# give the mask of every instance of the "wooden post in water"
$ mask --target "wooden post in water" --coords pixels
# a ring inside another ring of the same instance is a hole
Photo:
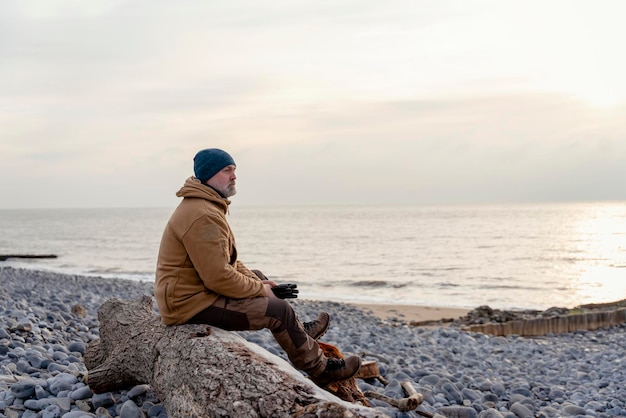
[[[5,261],[10,258],[36,259],[48,259],[57,258],[57,255],[51,254],[45,254],[41,255],[33,254],[6,254],[4,255],[0,254],[0,261]]]

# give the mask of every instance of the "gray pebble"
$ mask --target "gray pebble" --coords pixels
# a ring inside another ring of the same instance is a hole
[[[162,414],[165,413],[165,409],[163,405],[159,404],[160,405],[154,405],[148,409],[147,413],[149,418],[152,418],[157,417]]]
[[[503,384],[500,383],[496,383],[491,386],[491,391],[495,394],[499,396],[501,396],[505,394],[506,390]]]
[[[91,405],[89,401],[87,400],[82,400],[80,399],[75,401],[75,405],[81,410],[85,412],[90,412],[91,410]]]
[[[141,384],[143,385],[137,385],[130,389],[127,394],[128,398],[133,399],[139,396],[143,395],[149,390],[150,386],[146,384]]]
[[[512,394],[518,394],[523,396],[526,398],[530,398],[534,395],[533,394],[530,389],[523,387],[515,387],[510,390],[511,395]]]
[[[76,352],[80,353],[84,355],[86,348],[87,345],[83,342],[73,342],[68,345],[67,349],[71,352]]]
[[[531,339],[516,337],[494,337],[464,332],[453,327],[428,329],[403,325],[400,318],[392,324],[351,306],[338,303],[296,300],[292,303],[301,318],[313,318],[321,310],[330,311],[333,321],[324,341],[337,346],[345,353],[366,353],[365,358],[376,359],[383,375],[391,383],[386,387],[379,382],[356,381],[362,390],[372,390],[398,397],[404,396],[399,382],[407,378],[424,397],[423,409],[439,415],[490,418],[515,418],[529,414],[541,418],[580,416],[603,418],[625,415],[626,372],[616,365],[622,364],[623,340],[626,336],[626,325],[610,329],[549,336]],[[152,292],[152,284],[111,279],[84,278],[8,268],[0,267],[0,359],[0,375],[18,377],[22,382],[9,385],[0,379],[0,418],[43,418],[44,411],[52,417],[58,407],[64,418],[119,416],[123,409],[130,416],[142,409],[149,418],[166,418],[163,406],[146,385],[139,385],[129,390],[96,395],[81,381],[87,373],[82,359],[88,343],[99,338],[97,309],[108,297],[133,298]],[[247,332],[244,337],[281,357],[287,358],[268,332]],[[415,416],[411,413],[401,413],[383,402],[373,402],[379,412],[395,417]],[[76,316],[69,310],[78,300],[85,309],[85,318]],[[28,409],[23,405],[36,406],[40,410]],[[139,409],[135,401],[144,403]]]
[[[486,402],[491,402],[495,403],[499,401],[500,399],[498,396],[498,395],[491,393],[488,392],[483,395],[483,401]]]
[[[78,382],[77,377],[69,373],[62,372],[58,374],[54,377],[48,380],[48,385],[49,391],[53,394],[58,395],[62,392],[71,390],[74,384]]]
[[[83,411],[72,411],[62,416],[64,418],[97,418],[96,415],[95,415],[91,413],[87,413]]]
[[[446,399],[453,403],[462,404],[463,400],[463,396],[461,392],[450,382],[446,382],[441,387],[446,397]]]
[[[46,370],[52,373],[58,372],[63,373],[68,373],[70,369],[66,366],[58,363],[50,363],[50,364]]]
[[[515,414],[516,417],[521,418],[533,418],[534,416],[530,409],[529,409],[523,404],[519,402],[516,402],[511,406],[510,411]]]
[[[84,386],[75,390],[70,393],[70,398],[75,401],[90,398],[93,396],[93,392],[91,390],[88,386]]]
[[[443,415],[448,418],[478,418],[478,414],[475,409],[469,407],[451,406],[446,407],[438,408],[437,412]]]
[[[553,401],[559,400],[563,400],[566,396],[565,391],[558,388],[553,388],[549,393],[549,399]]]
[[[98,418],[111,418],[111,416],[109,412],[106,408],[102,407],[98,407],[95,412],[97,417]]]
[[[143,418],[145,417],[142,411],[132,400],[127,400],[129,401],[124,402],[120,410],[119,414],[120,418]]]
[[[478,391],[466,388],[464,388],[461,392],[464,399],[466,399],[472,402],[478,401],[482,398],[482,394]]]
[[[110,392],[105,392],[107,393],[98,394],[94,394],[92,398],[92,402],[94,409],[97,409],[101,407],[107,407],[115,404],[115,399],[112,393]]]
[[[586,412],[584,408],[574,405],[568,404],[563,406],[562,410],[565,415],[574,415],[572,416],[581,415],[586,415]]]
[[[42,418],[60,418],[61,416],[61,412],[60,408],[56,405],[50,405],[44,410],[42,414]]]
[[[490,408],[483,411],[482,411],[478,414],[478,418],[503,418],[503,416],[500,412],[495,409],[491,408]]]
[[[585,410],[600,411],[604,409],[605,407],[606,406],[601,403],[602,402],[592,401],[585,404],[584,407]]]
[[[27,399],[35,394],[35,388],[37,384],[34,380],[30,379],[24,379],[16,383],[12,384],[11,389],[11,393],[15,398],[22,399]]]
[[[440,378],[439,376],[435,375],[427,375],[420,379],[419,382],[420,385],[425,386],[429,385],[430,386],[434,386],[439,382]]]

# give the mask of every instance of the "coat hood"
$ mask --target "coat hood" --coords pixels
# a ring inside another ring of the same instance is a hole
[[[226,198],[222,197],[219,193],[210,187],[204,184],[198,179],[192,176],[192,177],[187,178],[184,184],[176,194],[176,196],[186,198],[198,198],[207,200],[222,208],[224,212],[226,212],[231,202]]]

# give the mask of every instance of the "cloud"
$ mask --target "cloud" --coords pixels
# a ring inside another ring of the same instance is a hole
[[[370,203],[374,204],[626,198],[613,180],[623,177],[626,87],[623,83],[624,61],[612,48],[622,39],[623,28],[609,10],[619,10],[621,3],[609,3],[602,13],[579,2],[528,2],[521,6],[490,1],[399,2],[393,6],[373,1],[344,1],[336,3],[273,1],[261,4],[256,2],[77,1],[7,1],[0,6],[0,91],[0,193],[3,207],[123,206],[164,206],[178,200],[173,195],[191,171],[191,158],[204,147],[222,147],[235,155],[239,164],[240,192],[235,199],[242,204]]]
[[[254,173],[253,177],[241,175],[241,200],[247,203],[277,201],[286,204],[296,199],[308,203],[376,203],[393,202],[416,203],[453,203],[491,201],[584,200],[588,198],[621,199],[625,197],[612,180],[626,173],[621,164],[626,147],[622,139],[626,128],[623,109],[608,119],[604,113],[559,96],[527,95],[521,96],[482,98],[434,102],[387,103],[338,108],[331,115],[323,112],[306,116],[312,129],[302,131],[300,139],[289,147],[277,145],[262,150],[252,146],[243,156],[246,162],[239,165],[241,173]]]

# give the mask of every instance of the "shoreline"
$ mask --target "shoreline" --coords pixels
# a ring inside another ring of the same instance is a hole
[[[377,304],[355,303],[347,302],[346,304],[370,313],[382,320],[387,321],[392,321],[397,320],[411,323],[412,322],[417,323],[435,321],[442,321],[448,319],[457,319],[467,314],[471,309],[464,308],[418,305],[386,304]]]

